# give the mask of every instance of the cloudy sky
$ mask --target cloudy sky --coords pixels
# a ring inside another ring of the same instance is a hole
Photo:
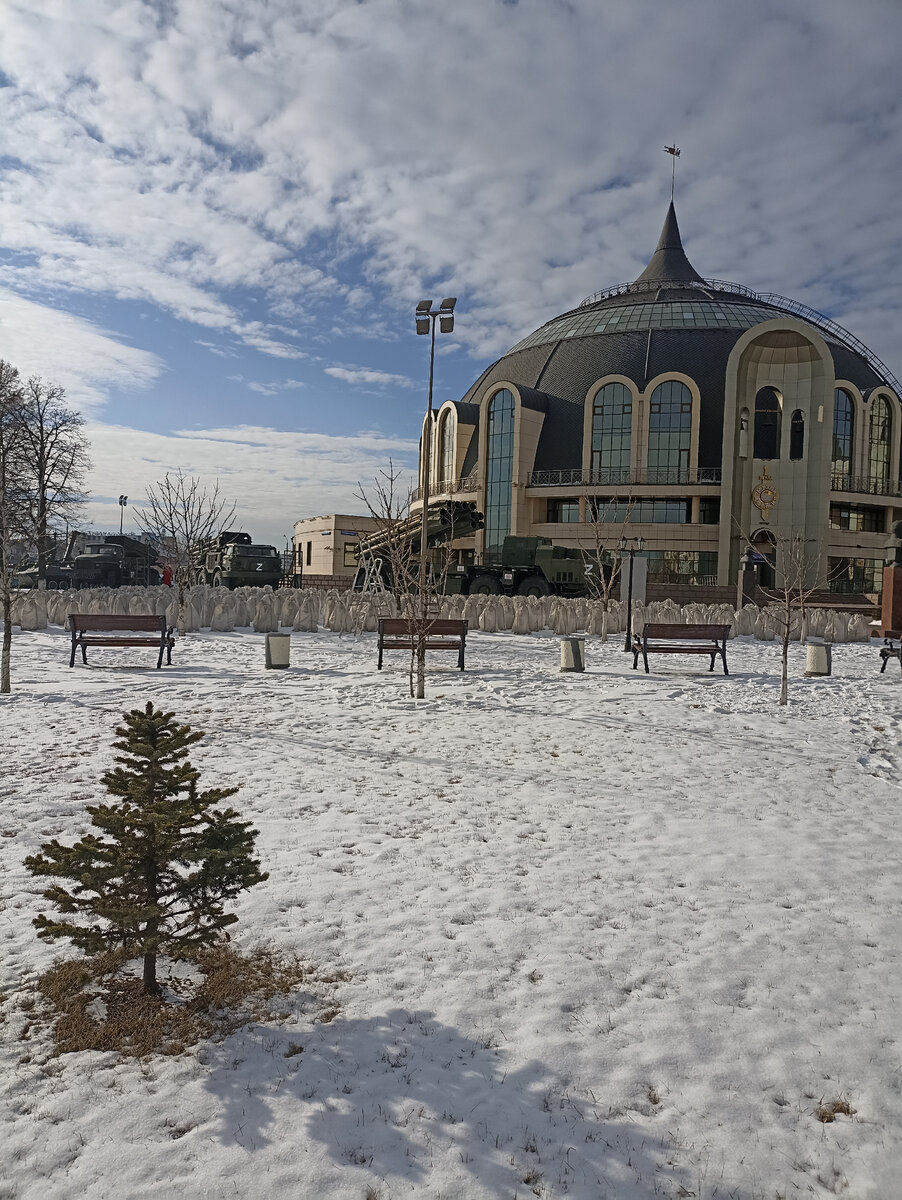
[[[484,366],[537,326],[599,288],[635,278],[653,251],[669,199],[671,161],[663,145],[678,143],[677,206],[686,251],[699,273],[790,296],[835,317],[902,375],[902,86],[902,4],[893,0],[335,0],[0,0],[0,357],[64,385],[89,422],[95,465],[89,519],[99,528],[118,526],[117,494],[139,500],[148,484],[176,467],[214,480],[238,502],[241,521],[255,536],[280,542],[300,516],[361,508],[353,493],[389,459],[410,467],[425,400],[428,342],[414,335],[412,309],[421,298],[459,297],[457,329],[438,344],[435,400],[459,397]]]

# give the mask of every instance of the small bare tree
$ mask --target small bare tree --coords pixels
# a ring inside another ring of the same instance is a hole
[[[56,543],[50,528],[54,522],[70,521],[87,499],[87,475],[90,465],[83,417],[65,404],[65,389],[34,375],[25,382],[20,413],[23,462],[29,496],[29,535],[37,551],[37,587],[46,587],[46,568]]]
[[[779,585],[766,588],[759,586],[757,591],[768,603],[771,614],[776,621],[781,644],[781,683],[779,705],[784,707],[788,702],[788,651],[792,633],[798,620],[804,629],[807,609],[815,592],[826,588],[829,578],[815,543],[798,530],[793,530],[784,535],[775,534],[773,542],[776,549],[778,574],[782,581]],[[754,554],[759,551],[747,535],[743,535],[747,546]]]
[[[23,427],[22,416],[23,393],[18,370],[0,358],[0,605],[2,609],[3,629],[2,651],[0,655],[0,694],[10,694],[11,685],[12,609],[13,545],[23,537],[27,525],[28,503],[23,458],[22,431]]]
[[[135,508],[135,518],[150,540],[160,563],[171,570],[176,592],[180,618],[194,574],[203,543],[217,536],[231,522],[237,508],[220,494],[218,479],[210,488],[196,477],[186,476],[180,469],[148,487],[145,507]]]
[[[586,588],[592,598],[601,602],[604,615],[602,641],[607,642],[608,613],[614,590],[621,577],[622,559],[619,548],[629,526],[634,502],[632,497],[614,498],[606,501],[602,507],[596,499],[589,497],[586,502],[587,520],[591,530],[591,539],[578,539],[580,548],[584,553],[591,568],[586,575]],[[617,508],[621,503],[626,506],[620,522],[613,520]]]
[[[407,620],[411,632],[410,693],[412,698],[425,699],[425,657],[429,626],[435,618],[445,587],[450,561],[450,547],[454,537],[453,517],[441,528],[440,543],[427,557],[425,569],[421,569],[420,549],[421,515],[411,516],[412,491],[402,485],[400,471],[390,459],[388,468],[379,473],[369,491],[359,484],[357,495],[377,524],[377,532],[366,540],[378,543],[378,551],[370,554],[364,546],[361,556],[361,568],[372,576],[378,574],[396,596],[401,616]],[[382,562],[374,561],[377,552]],[[453,514],[453,504],[446,512]]]

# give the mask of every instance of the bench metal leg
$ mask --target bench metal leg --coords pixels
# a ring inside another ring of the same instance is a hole
[[[383,661],[383,646],[381,640],[378,647],[378,656],[377,669],[380,670],[382,669]]]

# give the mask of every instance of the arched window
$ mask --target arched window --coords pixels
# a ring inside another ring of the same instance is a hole
[[[448,491],[453,490],[454,473],[454,442],[453,435],[454,431],[452,415],[451,411],[446,411],[442,417],[439,430],[437,472],[436,470],[437,483],[444,486],[443,490]]]
[[[791,461],[797,461],[802,459],[804,454],[804,436],[805,432],[804,421],[804,414],[802,410],[795,410],[792,415],[790,425],[789,457]]]
[[[854,424],[854,408],[851,396],[844,389],[835,389],[834,394],[832,469],[834,475],[847,479],[851,473],[852,463]]]
[[[510,519],[513,464],[514,396],[508,389],[502,389],[494,394],[489,402],[488,411],[486,470],[485,557],[487,563],[500,561],[503,540],[510,532]]]
[[[653,483],[688,483],[688,473],[691,437],[692,397],[688,388],[681,382],[670,380],[657,386],[651,396],[649,409],[648,482]]]
[[[765,387],[758,391],[755,402],[754,447],[753,455],[755,459],[772,460],[780,457],[780,433],[781,409],[779,396],[773,388]]]
[[[596,483],[615,484],[629,482],[632,414],[632,395],[624,384],[616,382],[605,385],[599,390],[593,401],[591,442],[591,461],[592,481]]]
[[[871,399],[868,444],[868,471],[871,482],[888,483],[890,474],[890,456],[892,431],[890,406],[887,399],[877,395]]]

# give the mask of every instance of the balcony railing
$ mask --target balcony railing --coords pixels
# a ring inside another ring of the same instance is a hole
[[[578,469],[533,471],[528,478],[528,487],[578,487],[599,486],[606,487],[640,485],[665,486],[707,485],[720,485],[722,471],[718,468],[701,468],[694,470],[682,468],[658,468],[638,470],[615,468],[604,468],[588,471]]]
[[[898,497],[902,496],[902,481],[881,479],[864,476],[853,476],[842,473],[832,475],[831,486],[832,491],[866,494],[870,495]]]
[[[451,480],[444,480],[429,486],[430,497],[447,496],[452,496],[475,491],[478,485],[478,475],[474,472],[465,477]],[[421,500],[423,491],[422,487],[418,487],[412,494],[412,501],[417,502]]]

